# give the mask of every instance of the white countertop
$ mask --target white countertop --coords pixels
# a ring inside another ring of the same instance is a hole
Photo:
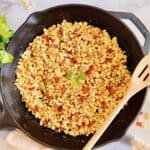
[[[72,1],[70,0],[55,0],[51,1],[45,0],[32,0],[33,7],[29,10],[24,9],[20,4],[21,3],[20,0],[0,0],[0,15],[3,11],[3,13],[8,15],[8,21],[11,28],[15,31],[25,20],[30,13],[36,10],[40,10],[56,5],[60,4],[73,3],[78,3],[94,5],[95,6],[110,10],[123,11],[133,12],[135,14],[140,18],[149,30],[150,31],[149,11],[150,9],[150,0],[103,0],[83,0],[85,1],[77,0]],[[133,124],[127,133],[128,135],[129,131],[131,133],[134,135],[135,133],[135,131],[138,136],[143,136],[142,138],[148,143],[150,143],[150,140],[147,140],[148,138],[150,139],[150,128],[147,130],[144,131],[137,129]],[[150,102],[147,100],[150,100],[150,91],[149,94],[147,97],[147,99],[144,106],[143,107],[144,111],[146,109],[149,109],[150,111]],[[4,130],[0,130],[0,137],[5,138],[9,131],[2,129]],[[140,37],[141,38],[138,32],[135,29],[135,32],[134,32],[138,38]],[[140,134],[143,132],[145,132],[144,134]],[[139,41],[143,41],[141,40],[139,38]],[[148,132],[149,132],[149,134],[145,134]]]

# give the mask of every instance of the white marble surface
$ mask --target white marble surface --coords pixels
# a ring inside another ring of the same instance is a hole
[[[80,3],[93,5],[99,7],[106,9],[120,11],[127,11],[135,13],[145,24],[148,29],[150,30],[149,14],[150,6],[150,0],[103,0],[83,0],[85,1],[77,0],[72,1],[70,0],[52,0],[54,1],[46,0],[32,0],[33,6],[30,10],[27,10],[22,7],[20,0],[0,0],[0,14],[7,14],[9,23],[11,28],[15,31],[24,21],[31,12],[44,9],[46,8],[60,4],[73,3]],[[150,139],[150,135],[149,137],[148,134],[146,134],[148,131],[150,134],[150,130],[146,130],[144,131],[145,133],[143,135],[142,133],[143,131],[138,130],[133,124],[127,133],[127,134],[132,133],[132,135],[135,135],[135,133],[144,140],[148,143],[150,143],[150,140],[146,140],[148,139]],[[148,101],[150,98],[150,93],[148,97],[147,95],[147,99],[144,106],[143,105],[143,109],[150,109],[149,103]],[[5,138],[8,132],[7,130],[1,130],[0,133],[0,137]],[[139,41],[142,41],[139,34],[135,31],[135,33],[139,39]],[[125,150],[129,150],[129,147],[123,148],[119,147],[119,149]],[[115,149],[117,148],[113,149],[113,147],[112,145],[111,148],[107,148],[107,150],[117,150]],[[119,143],[120,142],[116,143],[119,144]]]
[[[150,1],[148,0],[83,0],[85,1],[77,0],[55,0],[51,1],[47,0],[29,0],[34,3],[35,3],[36,7],[38,4],[36,3],[41,1],[44,5],[45,2],[47,5],[47,7],[54,5],[69,3],[82,3],[94,5],[100,7],[107,9],[120,10],[134,11],[136,10],[147,6],[150,5]],[[0,0],[1,3],[5,3],[5,5],[7,4],[11,5],[13,4],[17,4],[21,2],[21,0]],[[41,8],[44,7],[40,5],[39,7]],[[49,2],[49,6],[48,4]]]

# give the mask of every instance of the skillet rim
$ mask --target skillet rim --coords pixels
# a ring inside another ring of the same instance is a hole
[[[48,12],[53,10],[54,9],[64,8],[71,7],[81,7],[89,9],[94,9],[98,11],[100,11],[100,13],[103,13],[112,18],[113,18],[114,21],[119,23],[120,24],[129,31],[132,35],[139,48],[143,54],[144,57],[144,55],[143,50],[141,46],[138,41],[137,37],[134,35],[132,31],[126,24],[116,17],[109,12],[109,10],[106,10],[99,7],[97,7],[93,5],[84,4],[76,3],[72,3],[68,4],[65,4],[53,6],[43,10],[37,11],[34,12],[30,14],[27,18],[19,27],[15,32],[13,36],[13,37],[9,43],[7,47],[9,53],[9,50],[13,42],[13,41],[17,36],[23,29],[28,23],[29,19],[34,16],[36,15],[40,15]],[[4,107],[8,111],[10,116],[15,123],[16,127],[17,127],[27,135],[34,140],[40,143],[49,147],[58,149],[59,147],[53,146],[55,145],[50,145],[44,142],[30,134],[30,132],[26,131],[17,121],[13,115],[12,116],[11,110],[9,105],[5,99],[6,99],[4,95],[3,94],[3,83],[2,78],[3,72],[7,66],[8,65],[6,65],[2,67],[1,72],[1,77],[0,75],[1,81],[0,81],[1,83],[0,88],[2,96],[3,103]],[[128,126],[122,135],[120,137],[113,139],[116,140],[122,137],[130,126],[131,124],[134,120],[133,120]],[[113,141],[114,140],[109,140],[111,141],[106,142],[103,144],[95,145],[95,147],[98,147],[105,144]],[[145,96],[144,94],[143,101],[144,103],[144,98]],[[60,148],[62,149],[67,149],[65,148]],[[145,90],[144,92],[146,93]],[[141,106],[142,108],[142,105]]]

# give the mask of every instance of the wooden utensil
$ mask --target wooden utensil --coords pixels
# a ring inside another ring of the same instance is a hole
[[[112,113],[111,113],[109,117],[104,123],[96,132],[91,138],[88,142],[83,148],[83,150],[91,150],[98,140],[103,134],[107,128],[108,128],[111,123],[115,118],[117,115],[121,110],[127,103],[131,97],[144,88],[150,85],[150,54],[148,55],[146,55],[139,63],[133,73],[130,85],[129,86],[128,90],[125,96],[124,97],[116,107]]]

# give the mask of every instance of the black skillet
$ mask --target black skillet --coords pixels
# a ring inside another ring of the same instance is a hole
[[[0,106],[2,113],[0,117],[0,127],[14,127],[18,128],[35,140],[50,147],[54,147],[58,149],[80,149],[83,147],[90,137],[82,136],[74,137],[67,135],[63,133],[57,133],[54,131],[40,126],[39,121],[34,118],[27,110],[24,105],[21,101],[21,97],[15,85],[15,72],[19,58],[24,51],[28,44],[33,40],[35,36],[41,34],[44,27],[48,27],[54,24],[59,23],[64,19],[72,22],[77,21],[86,21],[90,24],[97,26],[103,29],[107,29],[111,36],[117,36],[119,40],[119,44],[122,49],[127,52],[128,58],[128,69],[132,72],[139,61],[148,51],[148,48],[150,48],[150,35],[145,26],[141,23],[139,19],[132,14],[128,13],[112,12],[107,12],[101,9],[94,7],[85,5],[74,4],[70,5],[64,5],[55,7],[42,11],[31,14],[25,22],[16,32],[12,39],[7,48],[9,52],[13,54],[15,59],[13,63],[3,66],[1,70],[1,85],[2,99],[3,101]],[[143,90],[132,98],[129,103],[119,114],[98,142],[97,145],[104,144],[111,141],[119,138],[123,136],[129,126],[134,119],[137,114],[143,103],[144,98],[146,90]],[[131,20],[139,29],[142,33],[146,40],[143,50],[132,33],[120,20],[120,18],[127,18]]]

